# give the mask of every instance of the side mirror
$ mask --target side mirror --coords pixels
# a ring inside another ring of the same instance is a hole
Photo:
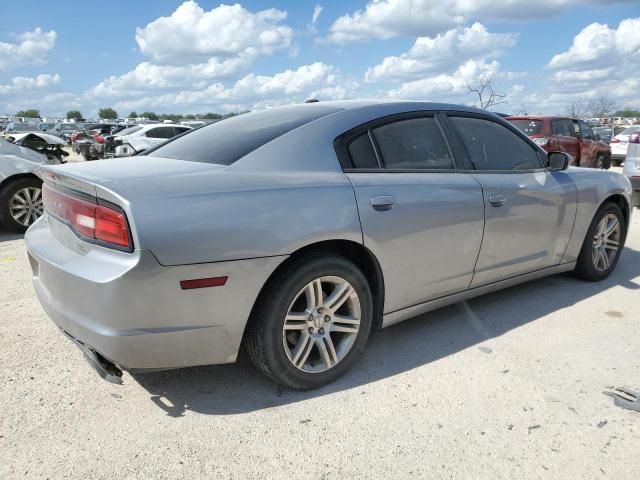
[[[565,170],[568,168],[571,158],[567,153],[561,152],[549,152],[548,157],[547,166],[550,171],[560,171]]]

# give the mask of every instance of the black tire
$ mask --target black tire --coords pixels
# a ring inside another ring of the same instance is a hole
[[[612,164],[617,167],[619,167],[621,166],[623,162],[622,159],[618,158],[614,159],[612,159]]]
[[[612,202],[605,202],[596,213],[588,230],[581,249],[574,272],[577,277],[589,281],[601,281],[608,277],[615,268],[618,262],[626,240],[627,228],[623,213],[618,205]],[[620,225],[620,235],[618,248],[608,268],[601,270],[597,269],[594,263],[593,245],[594,239],[598,225],[603,218],[610,214],[615,215]]]
[[[37,178],[26,177],[11,181],[0,190],[0,223],[7,229],[14,232],[23,233],[25,232],[32,222],[27,225],[24,225],[15,220],[11,214],[10,209],[10,203],[15,194],[21,190],[27,188],[36,188],[40,190],[42,189],[42,181]]]
[[[373,303],[369,285],[364,275],[353,263],[342,257],[329,253],[313,252],[301,256],[293,260],[270,279],[257,301],[248,324],[244,342],[245,349],[254,365],[266,375],[276,382],[294,389],[303,390],[318,388],[335,380],[347,372],[361,354],[365,346],[371,329],[373,316]],[[349,282],[354,289],[359,299],[361,312],[360,326],[355,340],[343,359],[326,371],[315,373],[304,372],[293,365],[287,356],[283,342],[283,324],[289,308],[303,288],[313,280],[325,276],[337,276]]]
[[[610,169],[611,165],[611,161],[609,157],[608,157],[604,154],[598,154],[597,158],[597,162],[598,168],[607,170]]]

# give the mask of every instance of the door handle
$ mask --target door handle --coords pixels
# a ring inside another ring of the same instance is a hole
[[[387,210],[391,209],[395,201],[394,197],[389,195],[379,196],[371,197],[370,202],[371,206],[375,209],[381,211]]]
[[[504,205],[506,201],[506,196],[502,194],[490,194],[489,196],[489,200],[490,204],[494,207],[500,207]]]

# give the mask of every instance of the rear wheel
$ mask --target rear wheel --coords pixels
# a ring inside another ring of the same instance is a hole
[[[576,264],[575,274],[581,278],[591,281],[597,281],[602,280],[609,276],[614,269],[617,263],[626,238],[626,224],[620,207],[612,202],[606,202],[597,212],[589,228]]]
[[[7,229],[18,232],[25,232],[29,226],[35,222],[43,213],[42,192],[42,183],[39,179],[33,178],[22,178],[11,182],[0,191],[0,221]]]
[[[366,343],[372,324],[373,307],[370,289],[366,279],[360,270],[351,262],[341,257],[328,254],[314,253],[301,256],[275,275],[262,293],[252,314],[245,339],[245,347],[253,363],[264,373],[277,382],[295,389],[313,389],[334,381],[348,370],[360,355]]]

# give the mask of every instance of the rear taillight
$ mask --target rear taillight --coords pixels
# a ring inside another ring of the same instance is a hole
[[[640,144],[640,133],[635,133],[637,134],[632,134],[629,139],[629,143],[634,144]]]
[[[125,214],[115,208],[91,202],[66,193],[55,190],[44,183],[42,191],[44,207],[45,211],[65,223],[78,235],[89,240],[95,240],[107,246],[115,246],[122,249],[132,250],[132,244],[127,221]]]
[[[610,143],[619,143],[622,141],[619,139],[614,137],[611,141]]]

